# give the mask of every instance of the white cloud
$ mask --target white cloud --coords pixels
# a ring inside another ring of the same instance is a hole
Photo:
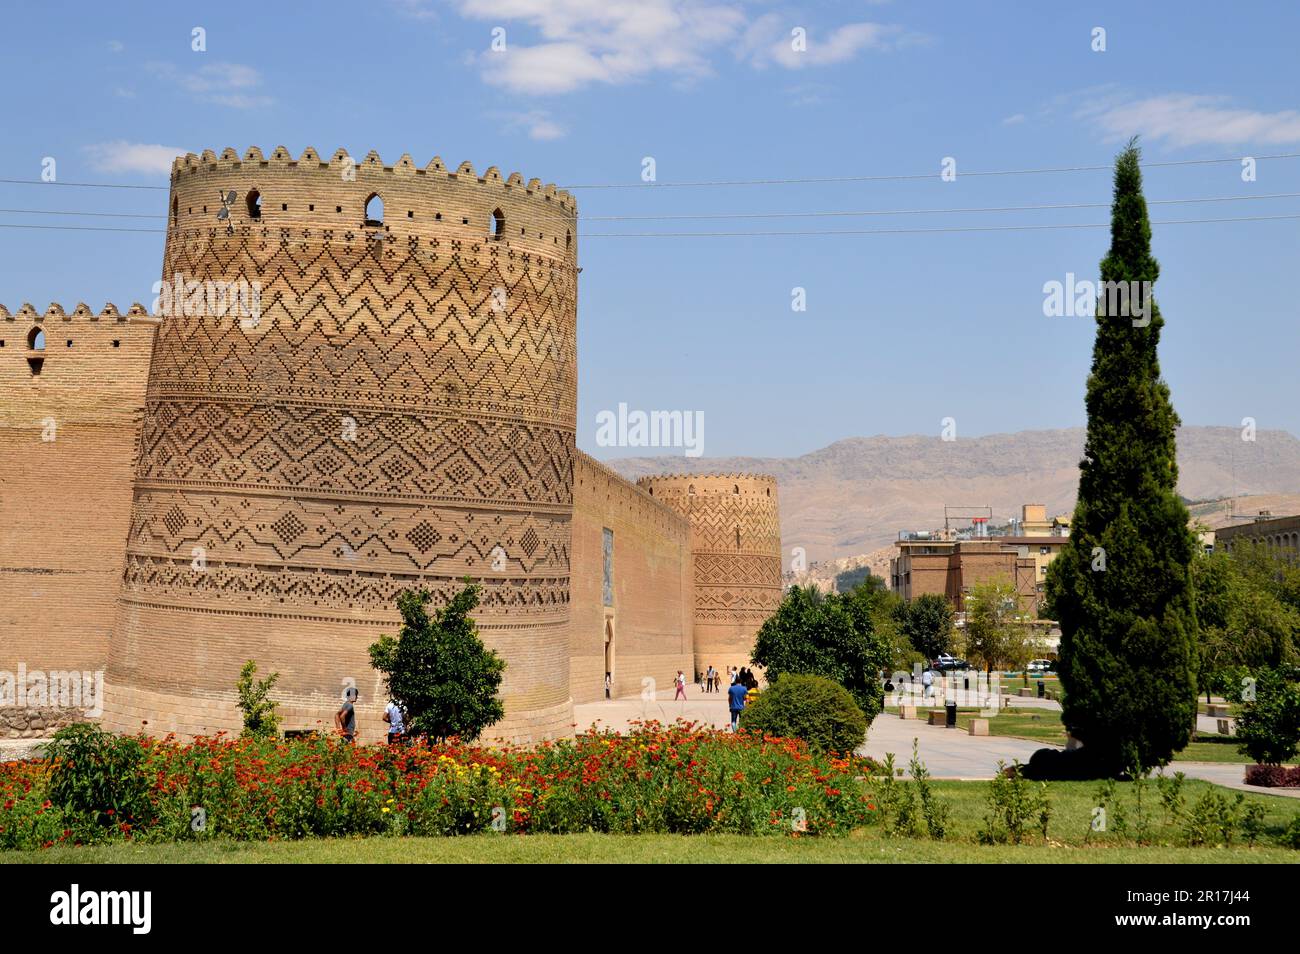
[[[808,51],[799,55],[790,50],[790,30],[796,19],[769,12],[755,18],[745,7],[751,0],[475,0],[449,0],[463,17],[484,23],[482,50],[475,58],[487,83],[525,94],[561,94],[596,84],[624,84],[664,73],[677,83],[687,83],[713,74],[712,58],[728,51],[758,67],[774,64],[794,69],[845,62],[863,51],[893,49],[920,38],[897,27],[868,23],[852,23],[820,31],[809,28]],[[505,49],[492,51],[493,30],[504,29]]]
[[[790,69],[836,65],[852,59],[865,50],[889,51],[910,40],[912,35],[904,33],[901,27],[867,22],[849,23],[827,32],[804,26],[800,48],[796,48],[796,39],[792,32],[796,27],[784,28],[779,38],[755,50],[752,61],[757,67],[772,63]]]
[[[1024,113],[1017,113],[1007,117],[1002,120],[1002,125],[1016,125],[1023,124],[1027,118]]]
[[[88,145],[82,148],[92,165],[98,171],[108,173],[125,173],[170,174],[173,158],[186,154],[186,149],[156,144],[133,143],[121,140]]]
[[[508,131],[525,130],[531,139],[541,141],[552,141],[563,137],[568,131],[552,118],[550,112],[543,110],[533,110],[525,112],[498,113]]]
[[[1134,99],[1122,95],[1105,97],[1087,103],[1077,111],[1077,115],[1095,124],[1109,140],[1122,140],[1138,134],[1148,141],[1162,141],[1176,148],[1204,144],[1229,145],[1252,144],[1266,145],[1300,142],[1300,111],[1284,110],[1270,113],[1233,106],[1230,98],[1225,96],[1173,93]]]
[[[150,63],[145,69],[157,77],[177,86],[201,100],[240,109],[252,109],[266,106],[273,102],[272,98],[256,91],[262,82],[261,74],[253,67],[237,63],[215,62],[205,64],[194,70],[181,70],[171,63]]]
[[[107,45],[110,52],[117,53],[123,52],[125,50],[125,46],[120,40],[110,40]]]

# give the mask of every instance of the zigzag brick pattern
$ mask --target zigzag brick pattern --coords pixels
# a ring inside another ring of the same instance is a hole
[[[754,638],[760,626],[778,608],[782,595],[778,497],[775,478],[749,474],[695,474],[645,477],[636,482],[654,498],[690,519],[694,572],[694,635],[696,658],[700,668],[749,665]]]
[[[576,401],[576,208],[568,194],[489,169],[481,178],[466,163],[453,173],[436,160],[420,171],[405,157],[388,167],[373,153],[357,164],[340,151],[325,163],[310,149],[295,161],[282,149],[184,157],[174,164],[163,277],[169,311],[158,333],[150,366],[122,585],[119,633],[109,651],[107,722],[130,728],[142,713],[179,712],[158,730],[196,731],[237,728],[231,686],[245,658],[281,672],[288,724],[332,717],[338,686],[352,676],[362,690],[362,714],[382,709],[364,650],[381,632],[396,630],[395,595],[422,586],[440,603],[470,575],[484,587],[478,618],[485,640],[507,656],[507,718],[498,737],[522,742],[569,732],[568,615]]]

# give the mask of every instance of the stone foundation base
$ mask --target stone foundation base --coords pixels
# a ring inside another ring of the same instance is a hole
[[[92,721],[82,710],[57,707],[42,707],[28,708],[0,707],[0,738],[16,739],[45,738],[53,735],[59,728],[79,722]]]
[[[190,697],[105,684],[104,711],[101,723],[105,728],[128,734],[143,733],[159,737],[173,734],[184,739],[223,732],[237,737],[243,727],[234,692],[225,697]],[[546,708],[514,712],[507,701],[505,719],[485,731],[480,741],[484,744],[529,744],[573,735],[573,702],[569,699],[558,705]],[[334,717],[343,700],[322,698],[318,699],[281,701],[278,707],[282,730],[289,733],[314,730],[333,733]],[[386,739],[387,724],[382,721],[384,703],[361,702],[356,705],[358,740],[361,744],[381,743]]]

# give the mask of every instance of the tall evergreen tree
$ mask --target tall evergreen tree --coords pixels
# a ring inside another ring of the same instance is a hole
[[[1176,493],[1175,432],[1179,422],[1159,370],[1157,349],[1163,321],[1152,295],[1144,300],[1146,315],[1134,314],[1143,304],[1131,301],[1125,310],[1103,293],[1099,296],[1093,357],[1086,393],[1087,436],[1069,542],[1049,568],[1047,590],[1061,626],[1060,675],[1065,694],[1063,720],[1100,772],[1112,775],[1163,766],[1188,742],[1196,712],[1197,629],[1191,569],[1196,544],[1188,526],[1189,514]],[[1150,250],[1151,229],[1141,183],[1140,152],[1134,140],[1116,157],[1110,251],[1101,263],[1102,282],[1155,283],[1160,269]]]

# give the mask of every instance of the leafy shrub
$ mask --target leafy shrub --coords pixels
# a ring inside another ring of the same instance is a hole
[[[1300,850],[1300,815],[1296,815],[1291,820],[1287,826],[1282,836],[1282,844],[1293,849]]]
[[[1263,787],[1284,787],[1289,788],[1300,787],[1300,766],[1287,767],[1278,765],[1257,764],[1246,768],[1245,779],[1246,784],[1255,785]]]
[[[885,759],[873,781],[877,807],[882,830],[886,835],[911,837],[917,834],[916,802],[913,790],[907,783],[897,779],[902,770],[896,768],[893,753],[887,753]]]
[[[917,739],[913,739],[913,752],[909,767],[910,773],[920,801],[922,814],[925,820],[928,834],[933,840],[942,840],[946,833],[951,807],[948,802],[940,798],[932,791],[929,781],[930,776],[927,768],[919,759]]]
[[[471,741],[504,717],[504,705],[497,695],[507,663],[481,641],[471,612],[479,603],[479,588],[466,577],[464,588],[431,616],[426,608],[432,596],[426,591],[403,591],[396,600],[404,622],[397,638],[386,635],[369,647],[372,666],[384,675],[387,692],[404,714],[408,733],[442,742],[455,738]]]
[[[1009,768],[999,761],[999,772],[990,782],[987,813],[977,839],[983,844],[1020,844],[1035,826],[1046,841],[1051,814],[1047,783],[1033,783],[1022,776],[1018,760]]]
[[[70,823],[85,831],[86,838],[95,838],[94,828],[114,828],[124,831],[146,826],[153,820],[147,781],[142,771],[146,758],[146,749],[139,739],[119,737],[91,723],[80,723],[58,729],[45,749],[51,765],[48,788],[48,800],[68,813]]]
[[[1230,846],[1241,821],[1242,810],[1245,799],[1244,793],[1239,793],[1232,799],[1215,791],[1207,791],[1193,806],[1185,821],[1184,832],[1190,846],[1211,845],[1221,845]]]
[[[787,674],[781,676],[749,703],[744,713],[743,724],[746,730],[777,737],[802,739],[812,751],[851,753],[864,742],[867,729],[866,717],[849,692],[840,684],[819,676]]]
[[[243,717],[243,735],[257,737],[276,737],[279,732],[279,721],[276,703],[269,698],[269,693],[279,679],[279,672],[274,672],[261,681],[255,679],[258,667],[255,661],[249,659],[242,668],[237,683],[238,705]]]
[[[1241,742],[1240,750],[1259,763],[1277,765],[1286,762],[1295,756],[1300,738],[1300,687],[1289,681],[1285,673],[1273,669],[1259,669],[1256,674],[1254,688],[1254,699],[1244,701],[1241,715],[1237,723],[1237,735]]]

